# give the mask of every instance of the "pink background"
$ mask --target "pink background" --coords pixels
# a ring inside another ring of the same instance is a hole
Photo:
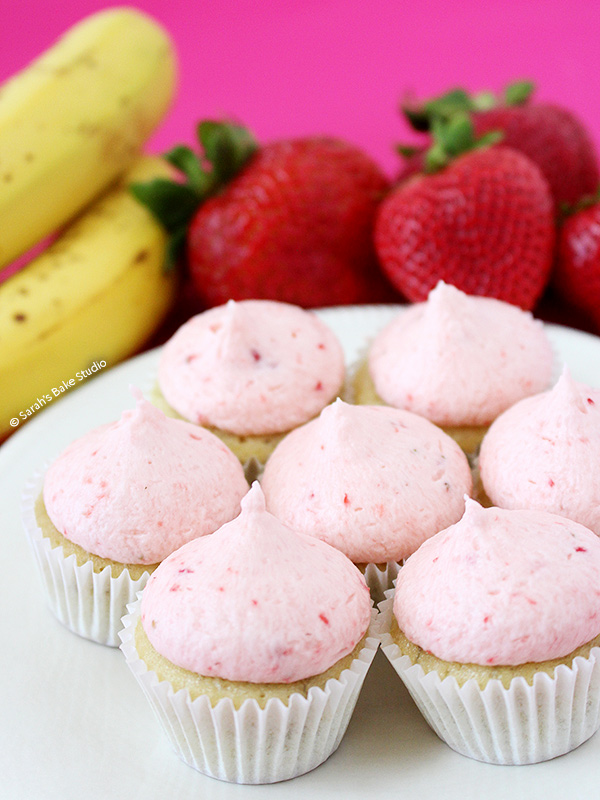
[[[409,138],[397,111],[398,98],[408,88],[425,97],[456,85],[497,89],[515,78],[532,77],[540,87],[536,96],[569,105],[587,124],[596,142],[600,145],[600,2],[596,0],[525,0],[513,3],[499,0],[423,2],[393,2],[389,0],[292,0],[285,2],[250,0],[144,0],[133,4],[150,12],[168,27],[177,45],[181,70],[179,95],[171,112],[149,146],[161,151],[178,141],[193,141],[195,121],[204,117],[234,117],[247,123],[262,141],[286,136],[319,133],[337,134],[365,148],[392,175],[398,162],[392,148],[395,142]],[[107,4],[90,0],[61,0],[53,5],[39,0],[6,0],[0,7],[0,82],[24,66],[76,20]]]

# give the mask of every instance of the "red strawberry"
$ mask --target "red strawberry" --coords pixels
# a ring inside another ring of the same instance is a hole
[[[600,181],[597,155],[593,142],[584,125],[571,111],[557,105],[529,100],[534,84],[522,82],[508,86],[503,100],[499,101],[488,93],[472,96],[461,90],[454,90],[421,106],[407,105],[404,110],[412,125],[419,130],[428,130],[434,117],[447,119],[457,112],[470,111],[474,123],[476,135],[480,136],[491,131],[503,132],[502,144],[523,152],[540,167],[551,188],[557,211],[563,203],[573,204],[581,197],[594,191]],[[418,158],[411,158],[405,164],[402,175],[418,167]]]
[[[198,128],[205,157],[213,167],[207,172],[189,148],[177,148],[169,156],[187,175],[190,183],[173,191],[192,191],[203,177],[186,219],[188,268],[200,297],[208,305],[222,304],[229,299],[264,298],[285,301],[308,307],[392,300],[394,292],[382,275],[373,249],[372,232],[376,208],[390,184],[376,164],[356,147],[337,139],[317,137],[277,142],[258,149],[245,129],[205,122]],[[224,159],[235,164],[225,170],[220,162],[228,148],[237,153],[237,141],[230,148],[231,130],[243,144],[241,155]],[[182,240],[182,226],[172,226],[172,232]],[[183,195],[171,201],[184,207],[187,201]]]
[[[592,140],[581,122],[568,110],[549,103],[533,103],[522,106],[509,106],[476,113],[474,119],[476,134],[483,134],[492,130],[501,130],[504,134],[502,143],[524,153],[538,165],[549,183],[557,211],[563,203],[573,203],[583,196],[594,191],[600,179],[597,158]]]
[[[524,155],[510,148],[498,146],[470,150],[459,156],[439,172],[414,176],[393,190],[381,205],[376,221],[375,246],[384,271],[394,285],[411,301],[423,301],[440,278],[468,293],[492,296],[528,309],[533,308],[547,284],[552,262],[555,233],[552,202],[548,185],[538,167]],[[436,160],[442,165],[448,157],[440,140],[429,155],[429,164]],[[451,141],[451,147],[455,152],[461,148]]]
[[[590,315],[600,328],[600,190],[592,197],[583,201],[564,220],[559,231],[557,258],[553,278],[555,287],[569,303]]]

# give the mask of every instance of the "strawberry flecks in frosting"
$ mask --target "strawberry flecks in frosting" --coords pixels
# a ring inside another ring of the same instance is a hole
[[[144,591],[142,601],[142,625],[155,649],[178,666],[200,674],[236,681],[287,683],[320,674],[353,650],[368,629],[371,613],[369,591],[361,573],[344,555],[320,541],[289,529],[265,510],[264,496],[256,482],[243,501],[241,514],[212,535],[189,543],[165,560],[152,575]],[[173,585],[179,585],[180,591],[170,591]]]
[[[241,463],[214,434],[186,422],[170,419],[143,398],[138,390],[133,393],[137,400],[136,409],[123,412],[120,420],[97,428],[69,445],[49,468],[44,481],[43,497],[47,512],[55,527],[66,537],[91,553],[123,563],[148,564],[157,563],[190,539],[210,533],[238,514],[241,500],[248,488]]]
[[[261,482],[269,510],[288,525],[325,541],[342,551],[355,563],[376,563],[399,560],[408,556],[427,538],[460,518],[464,509],[464,495],[472,490],[472,478],[466,457],[454,441],[426,419],[402,410],[381,406],[350,406],[339,399],[323,410],[318,418],[290,433],[277,447],[267,463]]]
[[[243,436],[285,432],[315,416],[341,389],[345,371],[343,351],[336,337],[316,315],[292,305],[264,300],[231,301],[194,317],[182,326],[163,348],[158,375],[160,388],[167,402],[185,419]]]
[[[577,523],[546,512],[525,510],[484,509],[468,498],[463,519],[424,543],[399,572],[393,608],[399,626],[409,640],[443,660],[486,665],[515,665],[563,657],[600,634],[600,540],[591,531]]]
[[[552,390],[521,401],[501,415],[490,428],[482,444],[479,464],[482,481],[486,492],[494,504],[508,508],[528,508],[541,509],[565,516],[584,525],[600,535],[600,390],[575,382],[566,367]]]
[[[372,345],[369,356],[369,370],[377,393],[385,403],[420,414],[438,424],[448,426],[470,426],[485,425],[518,400],[546,389],[551,381],[553,354],[542,324],[529,313],[502,301],[487,297],[469,296],[452,286],[440,282],[430,293],[427,301],[410,307],[404,311],[381,332]]]

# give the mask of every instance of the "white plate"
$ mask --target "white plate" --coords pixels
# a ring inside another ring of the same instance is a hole
[[[527,767],[499,767],[482,764],[455,754],[430,731],[383,655],[379,652],[367,679],[349,729],[337,753],[313,772],[289,782],[265,787],[236,786],[212,780],[187,767],[173,752],[119,652],[76,637],[59,624],[45,606],[37,575],[21,529],[18,506],[22,486],[31,473],[45,460],[53,457],[70,441],[96,425],[119,417],[122,410],[133,405],[128,384],[144,386],[157,360],[157,351],[151,351],[89,381],[71,394],[52,403],[0,448],[0,499],[3,545],[0,557],[0,799],[5,800],[163,800],[170,797],[233,800],[245,797],[324,800],[415,796],[423,800],[503,800],[507,797],[550,800],[598,796],[599,734],[575,751],[551,762]],[[330,309],[321,313],[343,342],[350,363],[371,336],[398,312],[392,307]],[[600,338],[556,326],[547,327],[559,357],[568,363],[575,379],[600,387]]]

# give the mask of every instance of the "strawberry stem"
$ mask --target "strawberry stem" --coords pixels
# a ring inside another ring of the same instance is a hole
[[[257,144],[251,133],[244,127],[206,120],[199,124],[197,130],[198,138],[203,149],[205,157],[211,165],[219,188],[229,182],[242,168],[257,149]]]
[[[170,270],[181,257],[184,250],[188,227],[198,208],[206,200],[223,189],[243,168],[258,149],[257,142],[247,128],[227,122],[207,121],[198,124],[197,133],[200,147],[198,153],[188,146],[178,145],[164,154],[164,158],[182,174],[183,181],[156,179],[143,183],[133,183],[129,188],[135,198],[146,207],[161,224],[169,235],[165,269]]]
[[[479,138],[475,137],[474,127],[470,114],[461,111],[448,119],[436,117],[432,118],[432,145],[425,155],[425,172],[430,173],[438,171],[447,165],[453,159],[471,150],[489,146],[501,140],[503,133],[496,131],[487,133]]]
[[[524,80],[513,83],[507,86],[504,91],[504,101],[507,106],[522,105],[528,102],[535,88],[535,84],[530,81]]]
[[[580,198],[574,203],[570,204],[564,202],[560,204],[560,222],[572,215],[580,211],[600,203],[600,185],[594,193],[585,195]]]
[[[422,132],[430,131],[433,118],[448,119],[456,113],[468,111],[472,109],[472,103],[467,91],[460,89],[454,89],[421,105],[409,100],[405,101],[401,108],[413,129]]]
[[[399,144],[396,147],[396,151],[405,158],[409,158],[417,154],[420,150],[419,146]]]
[[[420,132],[426,132],[432,129],[432,125],[435,118],[447,120],[457,114],[489,110],[504,105],[508,106],[525,104],[530,99],[535,87],[532,81],[522,80],[508,85],[500,97],[489,91],[485,91],[475,94],[470,94],[462,88],[455,88],[436,98],[420,103],[411,98],[405,100],[401,107],[402,111],[412,128]]]
[[[187,179],[187,185],[195,191],[199,196],[205,196],[211,191],[214,178],[212,174],[205,171],[202,166],[197,154],[190,148],[180,144],[164,154],[165,159],[183,173]]]

